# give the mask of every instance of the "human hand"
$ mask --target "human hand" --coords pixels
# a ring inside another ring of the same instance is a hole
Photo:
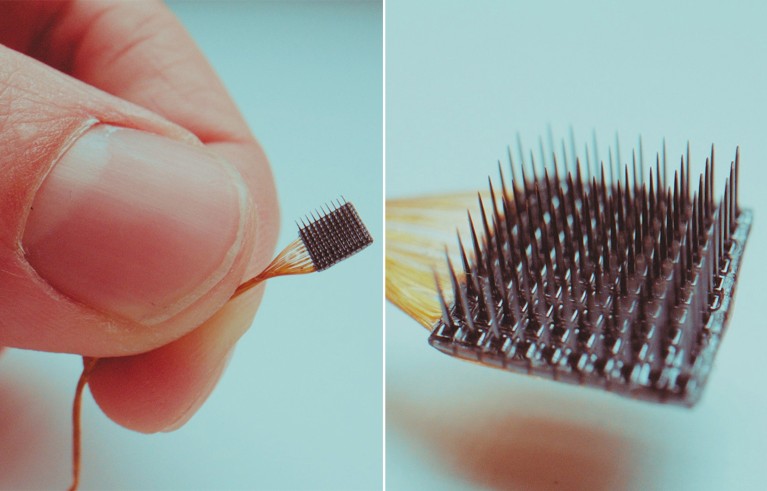
[[[161,3],[74,2],[5,2],[0,9],[0,107],[0,223],[0,345],[103,357],[88,381],[94,398],[108,416],[127,428],[147,432],[172,429],[186,422],[211,391],[237,338],[249,327],[261,296],[259,288],[227,304],[229,296],[243,278],[257,273],[269,260],[277,237],[278,214],[274,187],[267,160],[216,77],[175,17]]]

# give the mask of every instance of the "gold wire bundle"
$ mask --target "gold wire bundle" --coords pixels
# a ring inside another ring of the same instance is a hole
[[[233,299],[264,281],[273,277],[302,274],[307,274],[316,271],[314,264],[302,240],[296,239],[278,254],[268,266],[260,273],[256,276],[238,286],[230,299]]]
[[[441,289],[448,290],[449,282],[445,257],[446,250],[451,258],[456,257],[455,234],[467,237],[468,229],[466,218],[467,211],[474,216],[479,208],[478,195],[485,201],[489,193],[459,192],[412,198],[386,200],[386,295],[387,299],[429,330],[442,314],[435,288],[435,280]]]

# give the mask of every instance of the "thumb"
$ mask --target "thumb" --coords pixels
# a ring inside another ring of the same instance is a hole
[[[202,146],[191,134],[156,115],[79,82],[0,45],[0,177],[0,313],[0,345],[101,356],[116,356],[147,351],[181,337],[220,309],[240,281],[255,244],[254,230],[255,214],[247,187],[234,167]]]

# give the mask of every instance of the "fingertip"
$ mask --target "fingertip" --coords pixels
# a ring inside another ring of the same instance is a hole
[[[251,324],[261,297],[262,289],[257,289],[251,293],[228,303],[213,317],[197,329],[178,340],[149,352],[132,356],[100,359],[91,376],[89,383],[92,396],[105,414],[115,422],[129,429],[144,433],[153,433],[178,429],[190,419],[211,394],[227,365],[236,342]]]
[[[177,429],[189,420],[210,395],[225,369],[229,356],[225,356],[219,360],[203,359],[192,361],[178,351],[162,348],[145,354],[126,357],[100,359],[89,379],[89,384],[92,395],[99,406],[108,417],[122,426],[141,433],[153,433]]]

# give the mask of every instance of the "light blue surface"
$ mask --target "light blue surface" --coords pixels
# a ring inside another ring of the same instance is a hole
[[[172,6],[219,73],[271,160],[279,193],[283,223],[279,248],[297,237],[294,220],[340,195],[353,202],[376,241],[369,249],[330,270],[307,276],[272,279],[253,328],[243,337],[219,386],[197,415],[178,432],[147,436],[126,431],[105,418],[87,395],[84,410],[82,489],[299,489],[358,490],[380,489],[382,474],[382,272],[381,4],[356,2],[338,3],[287,2],[222,4],[212,3],[177,3]],[[0,426],[3,430],[0,446],[0,489],[63,489],[70,483],[70,402],[81,365],[76,357],[10,350],[0,360]]]
[[[701,403],[691,411],[623,400],[611,395],[486,369],[446,357],[427,345],[427,331],[393,307],[387,307],[387,483],[390,490],[445,489],[764,489],[764,457],[767,453],[767,374],[763,364],[767,335],[764,313],[767,233],[761,223],[767,210],[766,124],[765,3],[673,2],[460,2],[388,0],[387,5],[387,198],[460,190],[483,189],[518,130],[526,144],[537,148],[539,135],[545,139],[548,124],[561,138],[572,124],[581,147],[596,129],[603,157],[619,131],[623,161],[641,133],[647,158],[653,158],[665,136],[671,161],[676,164],[687,140],[691,141],[693,161],[701,165],[712,143],[716,143],[718,193],[736,145],[741,145],[741,203],[755,210],[755,222],[747,249],[731,322]]]

